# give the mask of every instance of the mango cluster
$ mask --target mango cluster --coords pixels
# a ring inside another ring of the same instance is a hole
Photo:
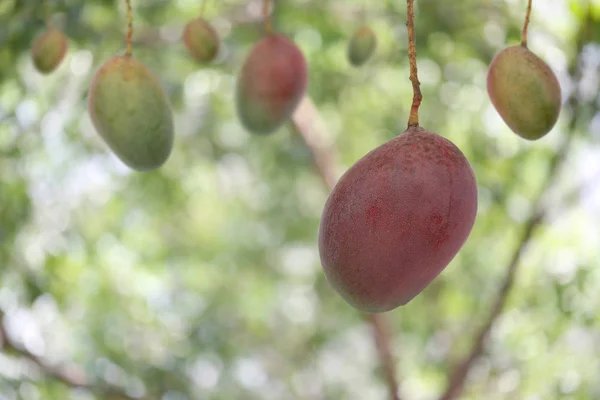
[[[363,312],[376,313],[388,311],[408,303],[426,288],[456,256],[470,235],[476,219],[478,198],[476,177],[466,157],[456,145],[439,135],[416,125],[409,126],[403,133],[372,150],[347,170],[332,189],[324,206],[318,233],[319,255],[327,280],[346,302]],[[88,109],[95,130],[113,153],[125,164],[135,171],[152,171],[164,165],[172,152],[175,127],[167,93],[154,73],[131,55],[130,42],[126,54],[112,57],[99,68],[92,80],[88,98]],[[289,120],[306,93],[308,82],[308,65],[300,48],[287,36],[269,31],[254,44],[241,67],[235,86],[235,107],[240,123],[251,133],[264,136],[273,133]],[[545,136],[557,122],[561,107],[561,92],[558,80],[547,64],[527,48],[525,44],[507,47],[496,55],[489,66],[487,88],[491,102],[511,130],[524,139],[535,140]],[[199,17],[188,22],[183,31],[182,41],[190,57],[200,65],[215,61],[220,49],[218,33],[206,19]],[[41,73],[49,73],[56,69],[67,51],[67,39],[61,31],[50,28],[35,40],[32,50],[32,62]],[[363,65],[373,56],[377,46],[376,34],[368,25],[362,25],[352,35],[346,48],[349,64],[356,67]]]

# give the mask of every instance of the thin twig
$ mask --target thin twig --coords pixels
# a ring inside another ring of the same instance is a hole
[[[44,4],[44,15],[47,28],[52,28],[53,25],[51,19],[51,11],[52,13],[50,0],[45,0],[43,6]]]
[[[408,123],[408,127],[415,127],[419,126],[418,110],[422,100],[422,94],[420,88],[420,83],[418,79],[418,74],[416,50],[414,20],[414,0],[407,0],[407,20],[406,24],[408,32],[408,52],[410,68],[410,78],[413,88],[413,100]]]
[[[568,102],[572,113],[569,122],[566,135],[558,150],[552,158],[546,179],[534,203],[532,213],[525,223],[521,238],[510,259],[505,277],[486,321],[475,336],[471,349],[466,357],[453,368],[446,390],[439,400],[454,400],[462,393],[467,375],[473,363],[482,353],[485,342],[494,324],[502,312],[514,283],[517,270],[519,266],[524,249],[529,243],[536,228],[540,226],[548,217],[548,210],[543,205],[542,201],[547,192],[552,186],[559,170],[566,158],[571,146],[577,121],[577,104],[576,94],[573,93]],[[572,66],[571,75],[575,74],[575,66]]]
[[[525,20],[522,31],[522,38],[521,42],[522,46],[527,47],[527,32],[530,20],[530,16],[532,7],[532,0],[528,0],[528,4],[526,14]]]
[[[207,0],[201,0],[201,6],[199,15],[201,19],[203,17],[205,12]]]
[[[265,32],[268,34],[272,33],[271,13],[270,8],[270,0],[263,0],[263,7],[262,12],[264,20]]]
[[[452,371],[447,388],[439,400],[452,400],[457,398],[463,390],[465,381],[472,364],[482,353],[485,342],[494,324],[502,312],[515,281],[515,277],[524,251],[532,238],[535,231],[544,221],[547,215],[547,211],[542,205],[542,199],[553,184],[560,166],[566,157],[573,135],[571,130],[565,139],[560,151],[556,153],[552,160],[546,180],[534,204],[532,213],[524,225],[523,232],[517,246],[513,252],[508,265],[506,274],[486,321],[475,336],[470,352]]]
[[[133,25],[133,15],[131,3],[131,0],[124,0],[126,1],[127,17],[127,37],[126,42],[127,46],[126,55],[131,57],[132,53],[132,47]]]
[[[335,150],[322,139],[326,136],[321,127],[317,108],[309,97],[305,97],[298,106],[292,118],[295,131],[301,136],[312,155],[316,169],[326,186],[331,190],[337,179],[335,160]],[[399,385],[396,378],[396,370],[394,358],[390,343],[391,336],[389,332],[388,323],[385,316],[381,314],[364,314],[365,319],[371,324],[376,348],[382,369],[384,373],[390,400],[400,400],[399,394]]]
[[[88,390],[95,393],[100,393],[108,398],[134,400],[154,400],[150,397],[135,397],[128,394],[118,387],[111,385],[102,385],[92,383],[85,373],[80,367],[71,364],[65,365],[53,365],[42,358],[22,348],[12,341],[3,324],[4,313],[0,310],[0,349],[7,350],[33,362],[45,375],[59,381],[65,385],[74,388],[80,388]]]

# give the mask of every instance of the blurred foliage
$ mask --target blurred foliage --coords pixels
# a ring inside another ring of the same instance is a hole
[[[199,14],[200,0],[134,0],[134,55],[158,75],[171,96],[176,119],[176,144],[166,166],[152,173],[135,173],[120,164],[94,132],[87,113],[87,90],[94,72],[108,57],[124,52],[125,2],[113,0],[50,0],[52,21],[70,37],[68,56],[56,72],[45,77],[34,71],[29,52],[32,41],[45,29],[44,8],[40,0],[0,0],[0,305],[8,334],[25,349],[54,363],[77,363],[93,380],[121,387],[130,395],[157,394],[163,399],[385,399],[386,391],[367,323],[332,291],[321,273],[316,242],[320,213],[327,195],[303,141],[287,127],[269,137],[251,137],[237,122],[232,99],[235,75],[250,47],[261,36],[260,1],[240,0],[209,1],[206,15],[224,40],[217,62],[201,68],[188,57],[179,37],[185,23]],[[587,187],[574,205],[560,202],[565,192],[600,170],[600,96],[600,0],[535,1],[528,45],[554,68],[563,88],[565,107],[556,128],[542,140],[527,143],[511,133],[491,106],[485,91],[485,73],[493,55],[507,45],[518,43],[525,6],[525,0],[416,0],[417,48],[423,95],[421,125],[452,140],[463,150],[476,172],[480,193],[479,216],[467,244],[445,272],[410,304],[390,313],[402,391],[406,399],[431,399],[443,390],[451,364],[469,348],[473,335],[488,311],[547,170],[549,161],[571,131],[574,137],[572,149],[547,201],[554,215],[525,250],[516,286],[482,356],[469,376],[464,399],[600,399],[600,321],[597,309],[600,302],[600,197]],[[304,51],[310,66],[309,94],[320,110],[328,141],[334,145],[341,172],[371,149],[403,131],[412,97],[406,54],[405,1],[277,0],[274,27],[292,37]],[[95,399],[103,396],[71,388],[42,374],[17,354],[0,353],[0,399]],[[379,36],[376,56],[360,69],[351,68],[345,58],[347,41],[363,17]]]

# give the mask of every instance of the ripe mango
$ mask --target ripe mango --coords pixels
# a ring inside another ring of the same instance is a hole
[[[199,63],[207,63],[213,60],[219,52],[219,39],[218,35],[212,26],[207,21],[202,18],[196,18],[189,22],[184,29],[183,36],[183,40],[191,56]]]
[[[370,27],[366,26],[362,26],[354,33],[349,42],[347,54],[349,62],[354,66],[359,66],[365,63],[369,59],[376,49],[377,43],[376,35]]]
[[[237,113],[241,122],[249,132],[257,134],[268,134],[273,132],[277,129],[292,115],[305,93],[308,80],[308,74],[306,61],[300,49],[288,38],[280,34],[273,34],[267,35],[255,44],[244,63],[237,81],[236,90],[236,97]]]
[[[32,60],[35,67],[38,71],[44,74],[48,74],[56,69],[63,59],[67,51],[68,43],[66,36],[59,30],[55,28],[49,28],[36,39],[32,48]]]
[[[151,71],[130,55],[112,57],[98,70],[93,79],[89,94],[88,108],[94,127],[113,152],[130,168],[140,171],[149,171],[162,166],[171,153],[173,143],[174,129],[172,113],[167,96],[159,81]]]
[[[347,303],[364,312],[375,313],[388,311],[409,302],[425,288],[452,260],[466,241],[474,224],[477,211],[477,188],[475,176],[465,156],[452,142],[420,127],[411,127],[403,133],[371,151],[346,171],[332,190],[325,204],[319,228],[319,252],[325,275],[328,281]]]
[[[546,135],[554,126],[558,118],[561,107],[561,91],[559,83],[555,75],[548,65],[524,45],[517,45],[506,48],[496,55],[490,65],[487,77],[487,91],[492,103],[502,118],[512,131],[521,137],[528,140],[536,140]]]

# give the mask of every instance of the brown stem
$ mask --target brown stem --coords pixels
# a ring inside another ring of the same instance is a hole
[[[139,400],[155,400],[154,398],[148,397],[133,397],[120,388],[112,385],[99,385],[93,384],[82,369],[75,365],[53,365],[42,358],[22,348],[12,341],[7,333],[2,321],[4,317],[4,313],[0,310],[0,349],[16,354],[34,363],[45,375],[53,378],[67,386],[74,388],[82,388],[98,394],[102,394],[105,398],[116,399]]]
[[[530,20],[530,17],[532,5],[532,0],[528,0],[528,4],[526,14],[525,20],[522,31],[522,38],[521,42],[522,46],[527,47],[527,32]]]
[[[127,37],[126,41],[127,45],[126,55],[131,57],[132,53],[132,46],[133,24],[133,15],[132,11],[131,0],[124,0],[126,1],[127,15]]]
[[[269,7],[270,9],[270,0],[263,0],[263,7],[262,12],[264,20],[265,32],[268,34],[272,33],[271,13],[270,12]]]
[[[414,0],[407,0],[407,22],[406,24],[408,32],[408,51],[410,67],[410,78],[413,88],[413,100],[408,123],[408,127],[415,127],[419,126],[418,109],[422,100],[422,94],[420,88],[420,84],[418,77],[417,61],[415,39],[414,16]]]
[[[292,118],[295,130],[301,137],[312,154],[315,166],[320,177],[328,188],[332,189],[336,181],[335,150],[323,140],[327,136],[323,131],[317,108],[309,97],[305,97],[298,106]],[[399,385],[396,378],[396,370],[394,358],[390,343],[390,335],[387,321],[385,316],[381,314],[364,314],[366,319],[372,327],[375,344],[382,369],[384,373],[390,400],[400,400],[399,394]]]
[[[206,0],[202,0],[201,4],[200,13],[199,15],[201,19],[204,15],[205,9],[206,9],[206,5],[207,1]]]
[[[50,0],[46,0],[44,3],[44,16],[47,28],[51,28],[53,26],[51,20],[51,5]]]
[[[390,340],[389,325],[387,320],[382,314],[367,314],[367,320],[371,323],[376,347],[389,391],[389,396],[390,400],[400,400],[398,392],[398,383],[396,377],[396,372],[395,363],[392,350],[390,347]]]
[[[565,139],[560,151],[556,153],[552,160],[547,178],[534,204],[533,211],[529,218],[525,223],[522,235],[511,257],[504,280],[494,302],[488,317],[476,335],[469,353],[453,370],[446,390],[439,400],[454,400],[462,393],[467,375],[473,363],[482,353],[485,342],[494,324],[502,312],[514,283],[516,275],[524,250],[531,240],[535,231],[542,223],[546,217],[547,212],[542,205],[542,200],[546,193],[553,183],[560,166],[565,159],[573,136],[571,132]]]
[[[462,393],[467,375],[475,360],[482,354],[485,342],[494,324],[502,312],[514,283],[515,278],[521,259],[524,250],[531,240],[536,228],[540,226],[547,217],[547,210],[543,207],[542,200],[546,193],[552,185],[559,169],[566,157],[571,146],[577,120],[575,94],[569,99],[573,113],[569,125],[569,130],[559,149],[552,158],[546,180],[534,204],[532,213],[525,223],[523,233],[520,240],[511,257],[504,280],[493,304],[490,314],[475,336],[471,349],[466,357],[453,368],[446,390],[439,400],[455,400]]]

